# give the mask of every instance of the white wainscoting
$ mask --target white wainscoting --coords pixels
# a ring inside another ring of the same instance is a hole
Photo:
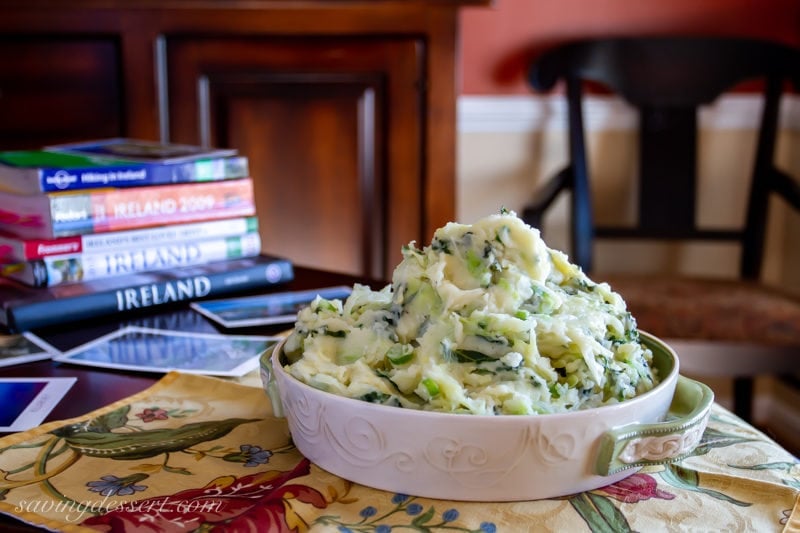
[[[458,99],[457,220],[468,223],[504,207],[520,212],[533,195],[538,186],[563,166],[567,160],[566,111],[563,95],[463,96]],[[699,222],[707,227],[737,226],[749,188],[749,172],[753,165],[754,142],[762,106],[760,95],[730,93],[700,111],[702,154],[699,161]],[[606,96],[588,96],[585,102],[585,123],[597,197],[596,216],[604,223],[625,223],[635,218],[636,200],[632,187],[635,168],[635,148],[636,112],[619,98]],[[771,216],[765,277],[800,288],[800,248],[786,245],[800,237],[800,216],[777,203]],[[789,95],[781,105],[781,129],[777,149],[778,164],[791,174],[800,176],[800,151],[796,147],[800,138],[800,95]],[[680,268],[700,276],[728,267],[723,275],[734,275],[737,252],[735,247],[718,247],[699,256],[691,245],[683,248]],[[550,245],[566,251],[568,244],[566,202],[560,199],[546,220],[544,228]],[[607,260],[613,263],[621,255],[616,244],[604,244],[599,251],[598,262],[603,269]],[[640,254],[640,259],[658,258],[659,251]],[[708,252],[718,255],[710,265]],[[653,265],[642,263],[642,268],[650,269]],[[621,265],[609,264],[609,271]]]
[[[566,104],[562,94],[551,95],[479,96],[461,96],[458,100],[458,131],[462,133],[485,132],[530,132],[546,130],[554,131],[566,129]],[[733,94],[721,96],[714,104],[702,108],[700,115],[701,127],[715,130],[756,129],[761,111],[761,97],[754,94]],[[634,110],[620,98],[601,96],[586,96],[584,105],[585,125],[588,131],[609,130],[631,130],[635,127],[636,115]],[[790,95],[782,103],[780,127],[800,132],[800,95]]]

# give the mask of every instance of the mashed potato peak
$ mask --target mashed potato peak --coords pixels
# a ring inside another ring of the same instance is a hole
[[[658,380],[651,366],[652,352],[640,343],[635,321],[627,311],[623,299],[605,283],[594,283],[561,252],[548,248],[537,231],[506,210],[470,225],[450,223],[436,231],[430,245],[419,250],[413,242],[403,248],[403,259],[394,271],[392,283],[378,292],[358,284],[346,301],[317,299],[299,313],[294,330],[285,344],[289,373],[309,385],[339,395],[381,404],[436,411],[481,414],[540,414],[578,410],[626,400],[651,389]]]

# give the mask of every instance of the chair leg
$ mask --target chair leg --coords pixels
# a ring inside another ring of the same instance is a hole
[[[733,381],[733,410],[736,415],[748,422],[752,422],[752,407],[754,392],[754,379],[751,377],[736,377]]]

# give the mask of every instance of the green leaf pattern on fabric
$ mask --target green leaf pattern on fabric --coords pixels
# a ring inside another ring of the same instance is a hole
[[[668,465],[665,470],[660,474],[663,479],[670,484],[675,487],[698,492],[717,499],[722,500],[735,505],[746,507],[751,505],[751,503],[743,502],[728,496],[718,491],[699,486],[700,480],[697,472],[688,468],[684,468],[676,464]]]
[[[592,493],[586,492],[569,498],[570,503],[586,522],[592,532],[599,533],[616,533],[631,532],[627,519],[608,497]]]

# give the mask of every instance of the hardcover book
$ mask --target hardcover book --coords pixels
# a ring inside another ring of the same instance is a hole
[[[157,164],[126,160],[118,160],[64,153],[35,150],[0,152],[0,190],[21,194],[35,194],[68,190],[77,190],[107,187],[128,187],[244,178],[249,176],[248,158],[241,156],[219,157],[186,162]]]
[[[251,216],[201,222],[162,226],[132,230],[79,235],[54,239],[25,239],[0,233],[0,263],[14,263],[70,254],[109,252],[144,246],[160,246],[188,241],[239,236],[258,231],[258,220],[256,216]]]
[[[173,143],[124,138],[111,138],[50,146],[43,148],[47,151],[85,155],[89,156],[155,163],[178,163],[203,159],[236,155],[238,150],[222,148],[211,148],[194,145]]]
[[[255,215],[255,204],[252,181],[249,177],[233,180],[149,186],[120,189],[94,189],[83,191],[51,193],[35,195],[20,195],[0,191],[0,224],[9,232],[19,237],[28,239],[32,238],[51,239],[66,236],[124,230],[178,223],[185,223]]]
[[[159,307],[263,289],[292,280],[294,276],[293,264],[287,259],[268,255],[261,255],[251,258],[216,262],[194,267],[186,267],[107,278],[46,288],[32,288],[0,277],[0,323],[13,333],[117,314],[129,313],[155,307]]]
[[[0,265],[0,274],[34,287],[49,287],[64,284],[184,266],[195,266],[212,262],[256,256],[260,253],[261,241],[258,233],[254,232],[239,236],[214,238],[203,240],[194,240],[157,246],[143,246],[106,252],[60,255],[19,263]]]

